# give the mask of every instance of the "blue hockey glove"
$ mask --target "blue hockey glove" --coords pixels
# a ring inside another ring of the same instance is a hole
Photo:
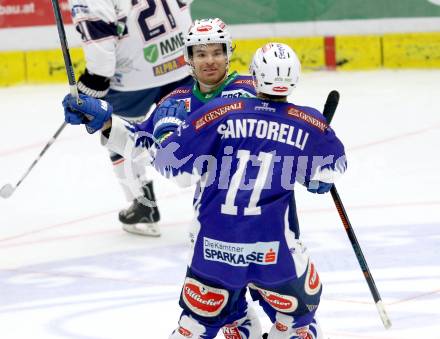
[[[82,124],[86,125],[87,130],[89,133],[93,133],[101,129],[106,121],[110,119],[113,109],[111,105],[104,101],[82,94],[78,95],[82,103],[78,104],[77,99],[70,94],[67,94],[62,103],[64,108],[65,120],[68,123],[74,125]]]
[[[307,190],[308,191],[312,193],[324,194],[330,191],[333,185],[333,183],[328,183],[320,181],[316,182],[317,181],[311,181]]]
[[[174,132],[185,119],[188,114],[186,110],[184,101],[178,101],[174,99],[168,99],[161,104],[157,109],[154,115],[153,120],[154,128],[153,132],[153,136],[158,139],[165,135],[166,133],[170,132]]]

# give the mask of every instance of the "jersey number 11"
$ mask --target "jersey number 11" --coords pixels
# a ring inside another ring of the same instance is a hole
[[[239,160],[236,172],[232,176],[226,196],[226,200],[225,203],[221,205],[221,214],[238,215],[238,208],[235,204],[236,197],[242,182],[242,179],[250,159],[250,151],[246,150],[240,150],[236,153]],[[244,208],[243,214],[248,216],[261,214],[261,207],[257,205],[263,188],[264,188],[270,169],[272,162],[273,154],[264,152],[260,152],[258,155],[258,160],[261,164],[256,178],[254,182],[248,206]]]

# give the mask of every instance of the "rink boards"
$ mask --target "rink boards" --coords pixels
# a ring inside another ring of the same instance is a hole
[[[430,33],[391,34],[373,35],[341,35],[322,37],[304,37],[241,39],[234,40],[235,48],[231,68],[241,73],[247,73],[249,63],[254,52],[257,48],[270,41],[277,41],[289,44],[297,53],[302,63],[303,70],[333,69],[338,70],[367,70],[381,68],[397,69],[410,68],[440,68],[440,31]],[[63,62],[62,54],[60,49],[49,49],[45,50],[9,51],[0,51],[0,86],[6,86],[23,83],[35,84],[63,82],[67,80]],[[81,48],[71,48],[71,55],[77,75],[85,68],[85,62]]]

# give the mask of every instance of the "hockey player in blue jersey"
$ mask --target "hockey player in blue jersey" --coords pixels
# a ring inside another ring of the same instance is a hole
[[[184,85],[174,90],[162,99],[152,115],[153,116],[159,111],[166,110],[177,101],[183,101],[186,111],[190,114],[211,100],[217,97],[227,98],[242,97],[252,97],[256,95],[251,76],[237,74],[237,72],[228,73],[229,66],[233,51],[231,36],[225,23],[221,19],[216,18],[196,20],[190,28],[188,33],[185,37],[184,55],[191,74],[195,80],[193,84]],[[143,131],[146,136],[153,134],[153,119],[149,119],[141,124],[135,125],[131,128],[133,132]],[[120,120],[112,123],[114,129],[119,127],[114,125],[122,122]],[[145,137],[143,141],[151,144],[152,140]]]
[[[199,338],[214,338],[221,326],[244,320],[246,313],[245,288],[249,288],[254,298],[258,300],[273,322],[268,338],[311,339],[324,338],[314,318],[321,294],[321,283],[316,269],[300,240],[300,230],[290,212],[293,182],[299,182],[315,193],[327,193],[336,179],[345,171],[346,163],[343,145],[318,111],[312,108],[297,106],[285,101],[299,79],[300,67],[296,54],[286,45],[270,43],[256,51],[251,68],[259,98],[249,99],[215,99],[187,118],[181,104],[176,103],[175,109],[155,117],[154,135],[161,141],[155,156],[155,166],[159,171],[183,184],[196,181],[198,185],[195,199],[196,221],[194,228],[193,250],[181,296],[180,304],[183,309],[178,328],[170,338],[184,338],[189,331]],[[243,331],[236,338],[258,338]],[[179,159],[178,166],[173,166],[169,159]]]
[[[300,71],[299,62],[295,54],[288,46],[281,44],[267,44],[256,52],[251,67],[259,98],[214,99],[188,117],[183,101],[172,103],[154,116],[154,134],[160,142],[156,147],[154,164],[161,173],[185,185],[197,182],[195,201],[196,216],[192,232],[192,250],[180,301],[183,311],[177,328],[169,338],[214,338],[222,327],[226,338],[261,338],[261,329],[254,313],[248,310],[245,294],[247,287],[273,322],[268,338],[311,339],[324,338],[314,318],[322,288],[317,271],[300,240],[300,233],[296,219],[292,217],[292,198],[294,183],[299,182],[315,193],[324,193],[329,191],[334,181],[345,171],[346,165],[343,146],[318,110],[287,103],[286,99],[297,82]],[[82,107],[82,112],[92,115],[99,121],[107,121],[111,109],[89,100],[90,107]]]
[[[223,20],[216,18],[196,20],[185,37],[184,56],[194,80],[193,84],[178,88],[162,99],[151,116],[154,117],[157,112],[168,111],[170,106],[174,105],[176,100],[183,103],[188,114],[196,110],[211,100],[217,97],[252,97],[256,95],[251,76],[238,75],[235,71],[229,74],[229,66],[233,50],[231,36]],[[141,124],[134,124],[114,116],[110,119],[111,106],[106,106],[106,102],[101,102],[82,96],[83,102],[82,107],[75,107],[76,100],[68,95],[63,102],[65,108],[66,122],[73,124],[86,124],[94,130],[101,130],[103,134],[103,143],[112,151],[129,159],[131,155],[133,133],[142,132],[142,138],[138,138],[137,144],[149,145],[153,142],[151,138],[154,128],[153,119],[149,119]],[[108,108],[108,114],[100,118],[96,117],[93,122],[86,122],[79,113],[102,108],[103,105]],[[130,232],[142,234],[157,234],[158,229],[149,223],[145,225],[127,225],[123,227],[130,227]],[[141,198],[138,203],[140,211],[144,203],[148,211],[150,201]],[[234,331],[234,327],[230,326],[225,330]],[[252,316],[253,312],[249,309],[248,314]]]
[[[225,23],[220,18],[195,20],[184,38],[184,57],[194,81],[183,86],[177,88],[163,98],[150,116],[154,116],[156,112],[165,109],[176,100],[184,102],[187,112],[191,113],[216,97],[230,97],[255,96],[255,90],[250,76],[239,75],[235,72],[229,73],[229,66],[233,50],[231,36]],[[114,115],[103,127],[95,121],[93,130],[102,129],[104,137],[103,142],[111,152],[125,156],[125,151],[129,146],[121,148],[119,144],[114,144],[113,139],[119,140],[124,139],[129,142],[132,134],[142,130],[144,137],[137,143],[150,144],[153,131],[152,119],[147,119],[143,124],[131,123]],[[130,212],[135,215],[130,219],[135,220],[140,218],[145,214],[150,214],[157,210],[154,199],[150,199],[147,194],[134,201]],[[123,226],[125,230],[132,233],[151,236],[160,235],[159,226],[154,223],[133,223],[126,221]],[[73,124],[84,123],[84,119],[76,117],[76,112],[71,114],[66,114],[66,122]],[[75,105],[71,97],[67,96],[62,104],[69,109]],[[81,96],[86,103],[87,97]]]

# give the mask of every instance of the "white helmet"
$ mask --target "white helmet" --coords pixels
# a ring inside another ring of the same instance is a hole
[[[256,51],[250,66],[250,72],[253,76],[257,92],[278,96],[288,96],[292,91],[298,81],[301,70],[301,65],[296,54],[288,45],[280,43],[269,43]]]
[[[227,56],[227,62],[229,63],[233,50],[232,45],[232,38],[224,22],[218,18],[195,20],[185,37],[185,44],[184,53],[185,61],[189,63],[192,56],[192,46],[219,43],[225,44],[225,48]]]

